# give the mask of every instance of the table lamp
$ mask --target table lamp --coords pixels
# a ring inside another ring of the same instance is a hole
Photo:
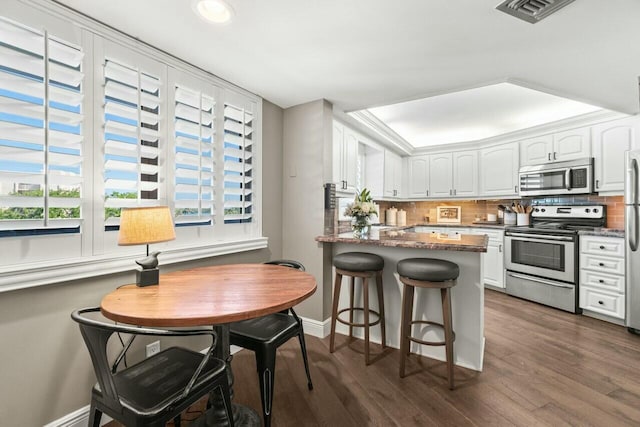
[[[136,277],[136,284],[140,287],[159,284],[159,278],[158,261],[157,256],[160,252],[149,253],[149,244],[175,240],[175,233],[172,219],[169,207],[165,206],[158,206],[154,207],[124,208],[121,212],[118,240],[118,245],[124,246],[146,244],[146,257],[135,261],[143,270],[137,270]]]

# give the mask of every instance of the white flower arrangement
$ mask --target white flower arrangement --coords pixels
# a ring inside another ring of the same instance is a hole
[[[354,203],[349,204],[345,210],[344,215],[356,218],[357,220],[368,219],[373,215],[377,216],[377,212],[376,207],[370,194],[370,191],[364,188],[361,192],[357,193],[354,199]]]

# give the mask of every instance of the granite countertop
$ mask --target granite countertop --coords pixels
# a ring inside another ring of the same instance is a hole
[[[392,247],[414,248],[432,250],[443,250],[477,252],[487,252],[488,236],[484,235],[472,235],[460,234],[452,236],[443,233],[439,234],[429,233],[420,233],[408,232],[401,229],[388,229],[379,231],[372,231],[367,238],[360,239],[354,238],[352,232],[337,234],[329,234],[316,237],[315,241],[326,243],[346,243]]]
[[[616,237],[623,238],[625,237],[625,233],[624,229],[602,228],[597,228],[593,230],[583,230],[579,231],[579,235],[595,236],[608,237]]]

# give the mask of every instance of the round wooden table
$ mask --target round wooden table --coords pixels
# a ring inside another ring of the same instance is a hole
[[[181,327],[188,326],[214,326],[218,333],[218,343],[215,350],[216,357],[226,361],[230,387],[233,383],[229,338],[229,323],[274,313],[292,307],[312,295],[316,289],[316,279],[308,273],[283,266],[263,264],[237,264],[215,266],[179,271],[161,275],[159,285],[155,286],[139,287],[134,284],[120,287],[103,298],[101,304],[101,310],[104,316],[114,321],[141,326]],[[234,422],[236,426],[260,425],[260,419],[254,410],[234,403]],[[220,398],[213,401],[215,411],[208,415],[207,424],[225,425],[224,407]]]

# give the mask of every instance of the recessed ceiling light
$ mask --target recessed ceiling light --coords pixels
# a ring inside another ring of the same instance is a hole
[[[224,24],[230,22],[234,15],[234,12],[230,5],[221,0],[192,0],[192,6],[199,16],[210,22],[218,24]]]

